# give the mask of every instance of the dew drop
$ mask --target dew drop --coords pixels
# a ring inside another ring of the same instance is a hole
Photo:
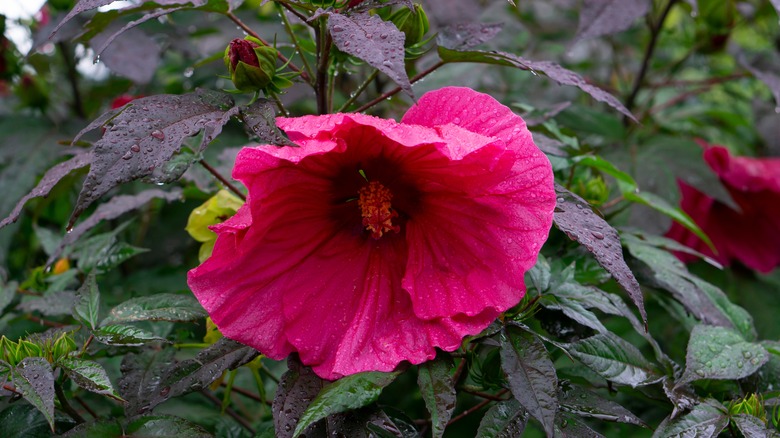
[[[153,130],[150,135],[155,138],[159,140],[163,140],[165,138],[165,134],[162,131],[158,130]]]
[[[591,233],[595,239],[603,240],[605,236],[604,235],[604,234],[598,231],[591,231]]]
[[[131,159],[133,155],[131,151],[127,151],[122,157],[123,160],[127,160]]]
[[[131,146],[130,150],[135,153],[140,152],[140,146],[137,144],[135,144]]]

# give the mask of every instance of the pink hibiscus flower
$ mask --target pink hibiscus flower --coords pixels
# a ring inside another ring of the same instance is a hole
[[[141,95],[136,95],[124,94],[115,98],[111,103],[110,108],[112,109],[116,109],[121,107],[134,100],[145,96]]]
[[[392,371],[402,360],[417,364],[433,358],[437,347],[450,352],[458,348],[464,336],[478,333],[525,295],[523,273],[533,265],[550,229],[555,203],[551,165],[534,144],[523,120],[489,96],[464,88],[446,88],[423,95],[399,123],[360,114],[338,114],[277,119],[278,124],[300,148],[265,145],[241,150],[232,175],[248,187],[248,201],[230,220],[212,227],[218,237],[211,257],[188,274],[189,286],[225,336],[250,345],[275,360],[294,352],[322,378],[333,379],[363,371]]]
[[[766,273],[780,265],[780,159],[766,159],[743,157],[732,157],[727,149],[721,146],[712,146],[700,142],[705,149],[703,157],[719,177],[740,210],[735,210],[723,203],[712,198],[683,182],[677,181],[682,193],[681,208],[688,213],[710,238],[717,251],[717,255],[701,240],[678,224],[674,223],[666,235],[710,257],[727,266],[735,260],[750,268]],[[696,257],[686,254],[677,254],[685,262],[694,261]]]

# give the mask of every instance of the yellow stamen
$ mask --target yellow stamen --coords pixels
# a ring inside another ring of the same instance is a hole
[[[392,224],[392,219],[399,216],[391,207],[391,201],[393,196],[389,189],[377,181],[373,181],[361,188],[359,192],[358,205],[361,209],[362,223],[371,234],[374,239],[380,239],[384,233],[392,231],[396,233],[400,232],[400,226]]]

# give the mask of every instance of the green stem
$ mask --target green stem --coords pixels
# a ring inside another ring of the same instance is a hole
[[[304,55],[304,53],[297,38],[290,22],[284,10],[285,9],[283,4],[277,3],[277,7],[280,15],[282,19],[286,30],[291,39],[294,46],[301,59],[305,71],[309,77],[309,79],[314,76],[313,71],[308,61]],[[310,82],[309,80],[310,85],[314,85]]]
[[[269,91],[266,95],[271,98],[275,103],[281,114],[285,117],[290,117],[290,114],[284,106],[281,100],[277,94],[273,92]]]
[[[372,73],[368,76],[364,82],[360,84],[356,90],[352,93],[350,97],[336,112],[340,113],[346,111],[348,107],[354,103],[355,101],[362,93],[367,87],[377,76],[379,72],[378,70],[374,69]]]
[[[224,414],[230,403],[230,396],[232,392],[234,381],[238,370],[231,370],[229,373],[228,381],[224,392],[222,401],[221,410],[221,414],[225,415]]]
[[[315,88],[317,104],[317,110],[319,114],[323,114],[327,113],[329,106],[327,85],[328,87],[328,71],[330,63],[330,52],[332,41],[326,25],[326,21],[325,17],[319,17],[319,25],[316,29],[317,48],[318,62],[316,76]]]
[[[54,387],[57,398],[63,411],[71,417],[75,421],[80,424],[85,422],[84,418],[74,409],[70,405],[59,383],[55,383]]]

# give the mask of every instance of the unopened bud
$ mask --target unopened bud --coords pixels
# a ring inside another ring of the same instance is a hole
[[[429,22],[426,14],[420,4],[414,4],[414,9],[402,8],[394,12],[389,19],[399,30],[405,34],[405,47],[410,47],[415,45],[424,40],[425,36],[429,29]]]
[[[224,59],[225,64],[229,71],[231,79],[237,89],[244,92],[257,91],[270,85],[274,78],[276,67],[277,52],[274,48],[262,45],[258,40],[252,37],[247,37],[243,39],[233,39],[225,50]]]

